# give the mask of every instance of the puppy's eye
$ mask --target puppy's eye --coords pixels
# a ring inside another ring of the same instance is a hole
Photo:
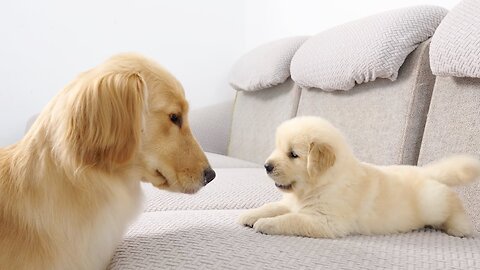
[[[290,158],[294,159],[299,157],[294,151],[290,151],[288,154],[289,158]]]
[[[174,114],[170,114],[169,117],[171,121],[171,122],[180,127],[181,127],[182,123],[182,117],[180,115]]]

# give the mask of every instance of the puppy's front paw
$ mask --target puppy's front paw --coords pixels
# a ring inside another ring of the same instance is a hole
[[[449,224],[449,226],[445,226],[444,231],[448,234],[457,237],[467,237],[473,235],[473,229],[472,225],[468,222],[464,222],[464,223],[457,222],[456,224]]]
[[[238,218],[238,223],[242,225],[247,226],[252,228],[257,221],[257,220],[261,219],[257,216],[259,215],[255,215],[254,210],[250,210],[240,215],[239,220]]]
[[[280,230],[280,226],[279,226],[278,222],[276,222],[275,218],[261,218],[253,225],[253,229],[257,232],[271,235],[282,234]]]

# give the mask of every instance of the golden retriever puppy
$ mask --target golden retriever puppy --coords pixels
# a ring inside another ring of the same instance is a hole
[[[159,188],[179,192],[194,193],[213,179],[216,174],[210,167],[205,155],[191,133],[188,120],[188,106],[182,86],[173,76],[153,62],[135,54],[124,54],[115,56],[104,63],[81,74],[53,99],[43,111],[23,139],[16,144],[0,150],[0,269],[105,269],[127,226],[138,213],[141,202],[140,180],[149,182]]]
[[[253,227],[255,231],[267,234],[293,235],[310,237],[329,238],[341,237],[351,234],[363,234],[367,235],[406,232],[429,225],[443,230],[450,235],[465,236],[472,234],[472,226],[457,195],[449,186],[468,183],[480,175],[480,163],[477,159],[467,156],[455,156],[423,167],[409,166],[376,166],[358,161],[345,141],[341,133],[328,122],[318,117],[299,117],[285,122],[277,128],[276,141],[276,148],[267,160],[265,167],[268,174],[275,182],[276,186],[284,192],[283,199],[246,212],[239,219],[239,223]]]

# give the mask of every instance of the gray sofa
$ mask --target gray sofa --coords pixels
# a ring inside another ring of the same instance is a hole
[[[311,37],[291,37],[260,46],[241,58],[232,69],[231,84],[236,91],[236,100],[191,112],[190,117],[192,128],[217,173],[217,178],[196,195],[176,194],[160,191],[144,183],[145,210],[131,227],[112,259],[109,269],[394,269],[480,269],[480,237],[457,238],[428,228],[409,233],[380,236],[353,236],[337,239],[315,239],[296,237],[263,235],[237,224],[238,215],[244,211],[278,199],[282,196],[263,170],[263,162],[273,149],[275,128],[283,121],[299,115],[315,115],[325,117],[342,130],[360,160],[378,164],[402,164],[421,165],[453,153],[480,155],[480,22],[476,14],[480,14],[480,1],[466,0],[450,11],[438,7],[422,6],[388,12],[343,25]],[[477,231],[480,232],[480,187],[478,183],[458,189]]]
[[[273,148],[275,127],[283,121],[299,115],[317,115],[328,119],[344,132],[356,154],[361,160],[378,164],[402,164],[421,165],[453,153],[480,154],[480,24],[476,14],[480,14],[480,3],[475,0],[466,0],[449,12],[441,8],[428,6],[410,8],[384,13],[340,26],[312,37],[291,37],[260,46],[241,58],[233,68],[230,83],[237,90],[235,100],[195,111],[190,114],[192,127],[217,173],[217,179],[196,195],[170,194],[145,185],[146,201],[145,211],[130,229],[111,262],[110,269],[375,269],[480,269],[480,237],[457,238],[428,228],[409,233],[383,236],[351,236],[339,239],[315,239],[257,234],[251,229],[238,225],[236,221],[242,211],[279,199],[281,195],[262,168],[263,162]],[[458,189],[477,231],[480,232],[480,187],[478,183]]]

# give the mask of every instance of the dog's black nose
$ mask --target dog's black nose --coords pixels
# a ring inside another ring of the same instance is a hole
[[[274,167],[272,164],[268,163],[266,163],[265,165],[264,163],[265,170],[266,168],[267,173],[271,173],[273,171]]]
[[[206,185],[213,180],[216,176],[216,174],[214,170],[210,168],[208,168],[204,170],[204,185]]]

